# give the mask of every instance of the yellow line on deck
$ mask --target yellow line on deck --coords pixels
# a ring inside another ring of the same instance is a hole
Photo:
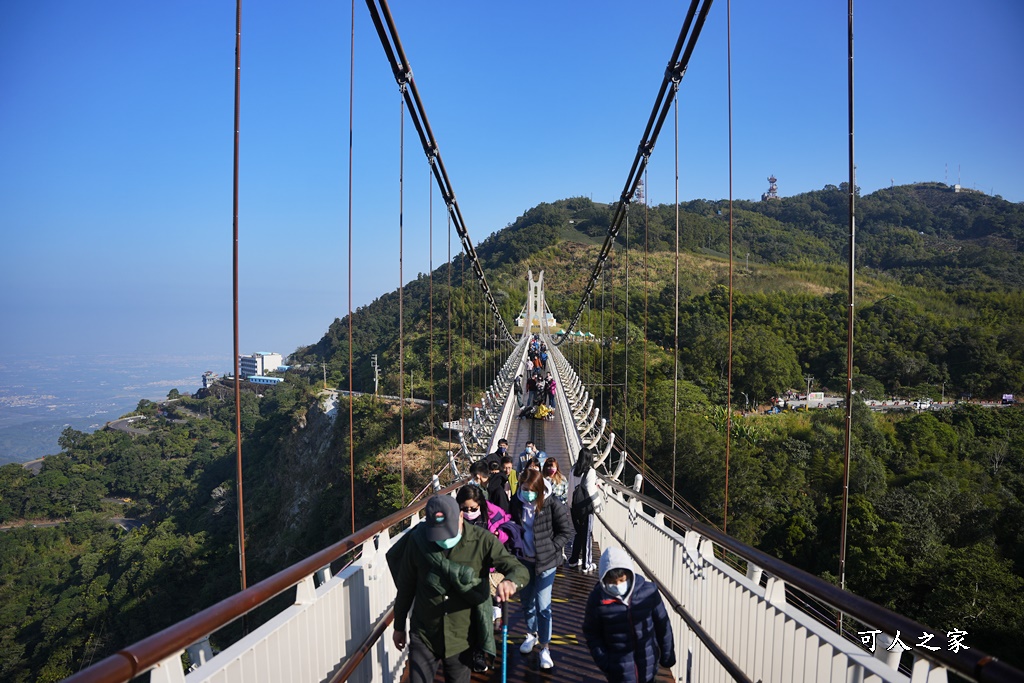
[[[551,644],[556,645],[562,645],[577,646],[581,644],[577,634],[566,634],[564,635],[552,634]],[[519,644],[526,638],[522,636],[509,636],[507,641],[510,645]]]

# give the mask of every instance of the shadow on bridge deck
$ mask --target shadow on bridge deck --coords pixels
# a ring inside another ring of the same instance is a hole
[[[571,465],[562,425],[562,416],[556,412],[553,420],[539,420],[530,418],[514,419],[511,424],[507,437],[509,444],[509,452],[513,454],[521,453],[525,449],[526,441],[533,441],[539,450],[544,451],[548,456],[557,458],[560,470],[568,476],[571,469]]]

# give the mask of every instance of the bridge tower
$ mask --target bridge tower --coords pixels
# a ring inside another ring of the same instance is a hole
[[[546,304],[544,294],[544,271],[540,272],[535,280],[531,269],[527,278],[527,298],[523,309],[516,321],[517,326],[521,327],[525,333],[533,332],[535,326],[539,332],[543,318],[547,327],[552,328],[558,324]]]

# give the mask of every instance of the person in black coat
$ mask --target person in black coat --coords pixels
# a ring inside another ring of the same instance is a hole
[[[504,474],[501,469],[501,465],[500,461],[494,460],[489,460],[487,464],[489,469],[489,475],[486,489],[488,502],[502,509],[505,513],[509,513],[509,508],[511,496],[511,490],[508,478]]]
[[[528,469],[523,473],[510,506],[512,519],[523,528],[523,558],[519,559],[528,569],[530,581],[520,594],[525,616],[527,636],[519,651],[524,654],[531,653],[536,645],[540,645],[539,665],[542,670],[551,670],[553,663],[549,649],[552,633],[552,592],[556,569],[562,559],[562,549],[572,533],[571,523],[566,507],[554,497],[547,497],[547,487],[540,471]]]
[[[584,614],[583,630],[591,655],[610,683],[649,683],[655,681],[659,666],[672,667],[676,661],[672,629],[664,603],[656,586],[635,573],[631,557],[622,548],[610,547],[603,552],[600,562],[600,579],[588,598]]]

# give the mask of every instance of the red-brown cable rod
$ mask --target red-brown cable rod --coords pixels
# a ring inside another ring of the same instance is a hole
[[[729,174],[729,290],[727,383],[726,407],[725,478],[723,520],[723,532],[727,532],[729,493],[729,475],[731,442],[732,408],[731,398],[732,392],[733,328],[733,175],[733,145],[731,59],[731,0],[727,0],[727,71],[728,93],[728,134]]]
[[[242,0],[236,0],[236,26],[234,112],[233,177],[233,336],[234,356],[233,360],[234,378],[236,457],[238,541],[239,547],[240,580],[242,591],[247,588],[245,544],[244,505],[243,485],[240,380],[239,302],[239,172],[241,37]]]

